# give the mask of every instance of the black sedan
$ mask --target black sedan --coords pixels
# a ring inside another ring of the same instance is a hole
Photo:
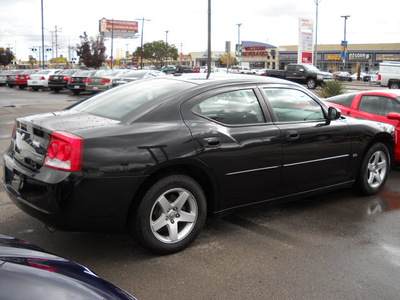
[[[63,89],[67,89],[69,80],[73,75],[79,71],[80,70],[74,69],[67,69],[69,70],[64,70],[58,73],[49,76],[48,85],[48,86],[52,92],[53,91],[57,93]]]
[[[6,236],[0,234],[0,298],[9,300],[30,299],[97,299],[134,300],[135,298],[123,290],[119,288],[99,277],[87,268],[74,262],[65,259],[51,254],[37,246],[33,245],[21,240]]]
[[[201,231],[207,216],[222,215],[245,207],[280,201],[285,201],[356,185],[362,193],[369,195],[377,193],[383,186],[390,170],[393,157],[393,126],[341,117],[338,109],[328,107],[317,98],[299,85],[283,80],[268,77],[216,74],[209,78],[188,74],[189,76],[169,76],[130,83],[94,96],[64,110],[17,119],[10,146],[4,156],[4,187],[15,204],[34,217],[54,227],[69,230],[131,230],[144,246],[159,253],[174,253],[187,247]]]

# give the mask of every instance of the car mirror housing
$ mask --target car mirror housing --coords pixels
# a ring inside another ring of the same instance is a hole
[[[333,107],[329,107],[328,110],[328,120],[336,120],[340,118],[341,114],[341,110],[337,108]]]
[[[391,112],[387,114],[387,118],[393,120],[399,120],[400,122],[400,113],[392,112]]]

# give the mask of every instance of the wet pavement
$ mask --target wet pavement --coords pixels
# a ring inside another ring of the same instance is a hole
[[[195,243],[183,252],[167,256],[155,256],[143,249],[127,234],[75,233],[48,230],[39,222],[22,212],[7,198],[4,189],[0,186],[0,233],[20,238],[40,246],[56,254],[78,262],[90,268],[102,277],[123,288],[140,299],[398,299],[400,291],[399,283],[400,263],[400,169],[392,171],[384,188],[377,196],[361,197],[352,189],[338,191],[320,196],[285,204],[243,211],[213,222],[209,222]],[[49,95],[40,93],[13,108],[4,105],[6,94],[4,88],[0,88],[0,154],[9,146],[9,134],[12,129],[14,116],[48,111],[67,106],[80,99],[65,93]],[[14,90],[21,102],[29,91]]]

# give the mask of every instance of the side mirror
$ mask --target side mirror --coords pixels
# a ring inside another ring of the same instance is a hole
[[[336,120],[340,118],[341,114],[341,110],[337,108],[333,107],[329,107],[328,110],[328,119],[329,121],[334,120]]]
[[[387,114],[387,118],[392,120],[396,120],[400,121],[400,114],[395,112],[391,112]]]

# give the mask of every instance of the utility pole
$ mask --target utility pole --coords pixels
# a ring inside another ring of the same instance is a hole
[[[43,11],[43,0],[41,0],[41,13],[42,29],[42,68],[44,68],[44,28]]]
[[[314,66],[317,67],[317,63],[318,57],[317,59],[318,51],[317,49],[318,45],[318,41],[317,43],[318,35],[318,6],[321,1],[322,0],[314,0],[314,1],[316,5],[316,26],[315,41],[315,45],[314,62]]]
[[[144,21],[151,21],[151,20],[143,18],[141,19],[137,19],[135,20],[140,20],[142,21],[142,25],[141,42],[141,55],[140,59],[141,63],[140,62],[141,68],[142,70],[143,68],[143,39],[144,25]]]
[[[56,67],[59,68],[58,52],[58,37],[57,33],[61,31],[62,28],[58,29],[56,25],[55,27],[55,40],[56,56]]]

